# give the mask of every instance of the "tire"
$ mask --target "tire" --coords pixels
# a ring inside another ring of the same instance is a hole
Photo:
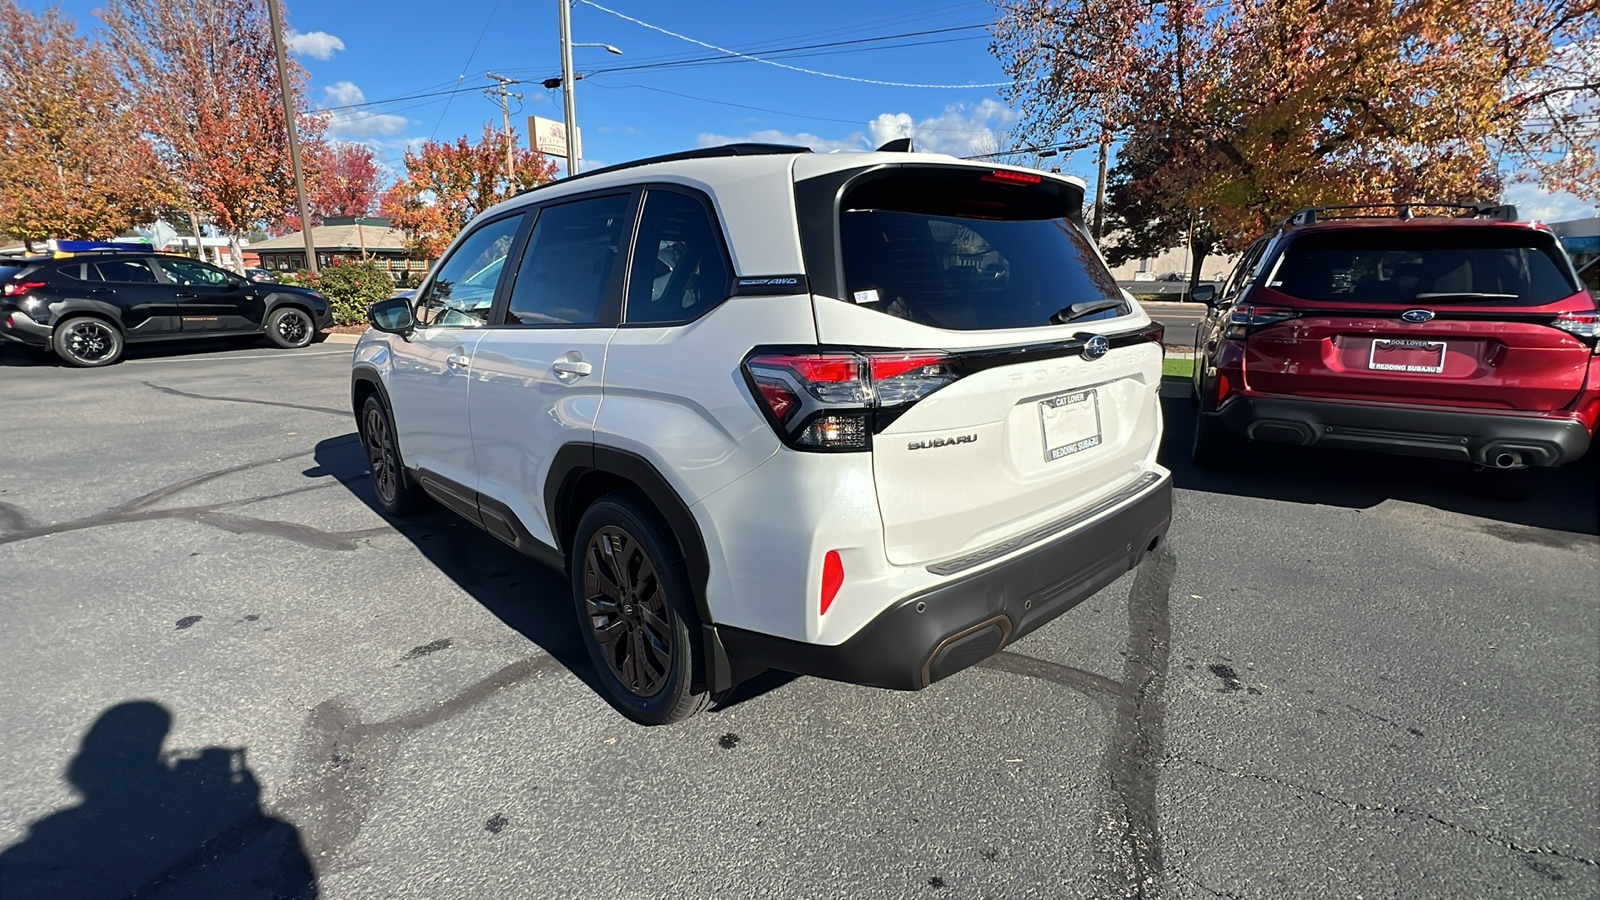
[[[70,366],[87,368],[107,366],[119,362],[122,358],[125,346],[120,331],[111,323],[95,317],[79,316],[66,319],[57,324],[52,334],[51,345],[57,357]]]
[[[362,443],[367,455],[374,492],[379,508],[392,517],[405,517],[430,506],[429,499],[421,487],[411,482],[405,471],[398,445],[392,417],[380,396],[373,393],[363,405],[359,431]]]
[[[575,532],[569,561],[579,628],[608,700],[623,716],[645,725],[664,725],[688,719],[712,705],[711,693],[692,693],[693,676],[700,661],[699,622],[693,608],[686,569],[672,534],[652,508],[630,493],[611,493],[597,500],[584,513]]]
[[[1209,470],[1225,469],[1234,461],[1243,443],[1221,425],[1202,413],[1197,413],[1193,441],[1191,447],[1191,460],[1197,468]]]
[[[310,345],[317,334],[314,323],[309,313],[297,307],[284,306],[274,310],[268,317],[265,326],[266,337],[276,346],[286,349],[299,349]]]
[[[1544,466],[1519,469],[1498,469],[1488,468],[1476,471],[1474,476],[1478,493],[1488,498],[1508,502],[1521,502],[1529,500],[1544,489],[1551,477],[1552,469]]]

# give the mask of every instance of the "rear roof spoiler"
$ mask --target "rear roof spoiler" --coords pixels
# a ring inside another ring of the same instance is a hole
[[[1436,213],[1422,213],[1431,217],[1462,218],[1483,218],[1509,222],[1518,221],[1518,210],[1513,204],[1418,202],[1402,204],[1359,204],[1307,207],[1275,222],[1274,226],[1298,226],[1314,224],[1320,221],[1349,219],[1395,218],[1405,222],[1419,216],[1418,210],[1441,210]]]

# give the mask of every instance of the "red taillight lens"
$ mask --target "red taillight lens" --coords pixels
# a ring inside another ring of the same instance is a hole
[[[3,292],[4,296],[21,296],[36,288],[41,288],[46,286],[46,282],[9,282],[4,285]]]
[[[761,400],[791,445],[804,449],[849,450],[869,448],[873,410],[907,406],[961,377],[949,355],[932,351],[878,353],[757,353],[745,362],[746,371]]]
[[[826,553],[824,560],[820,593],[820,614],[826,614],[842,585],[844,575],[841,557],[836,550],[831,550]]]
[[[1576,312],[1565,312],[1558,314],[1550,324],[1557,328],[1592,342],[1600,338],[1600,310],[1592,310]]]

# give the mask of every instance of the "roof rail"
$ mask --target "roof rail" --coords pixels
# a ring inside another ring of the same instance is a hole
[[[723,145],[648,157],[612,165],[527,188],[518,191],[512,196],[519,196],[544,188],[568,183],[572,180],[651,164],[683,160],[743,156],[795,154],[813,152],[807,147],[789,145],[747,142]]]
[[[1516,206],[1505,204],[1436,202],[1416,202],[1412,203],[1372,203],[1307,207],[1273,223],[1273,227],[1310,225],[1320,221],[1341,219],[1396,218],[1404,221],[1416,218],[1418,209],[1452,210],[1448,217],[1461,218],[1488,218],[1503,221],[1517,221],[1518,214]],[[1377,210],[1392,210],[1392,212],[1374,212]],[[1364,209],[1369,212],[1351,212]]]

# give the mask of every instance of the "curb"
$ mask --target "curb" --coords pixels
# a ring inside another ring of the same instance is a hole
[[[360,334],[327,333],[323,335],[322,343],[335,344],[348,344],[353,345],[359,342]]]

